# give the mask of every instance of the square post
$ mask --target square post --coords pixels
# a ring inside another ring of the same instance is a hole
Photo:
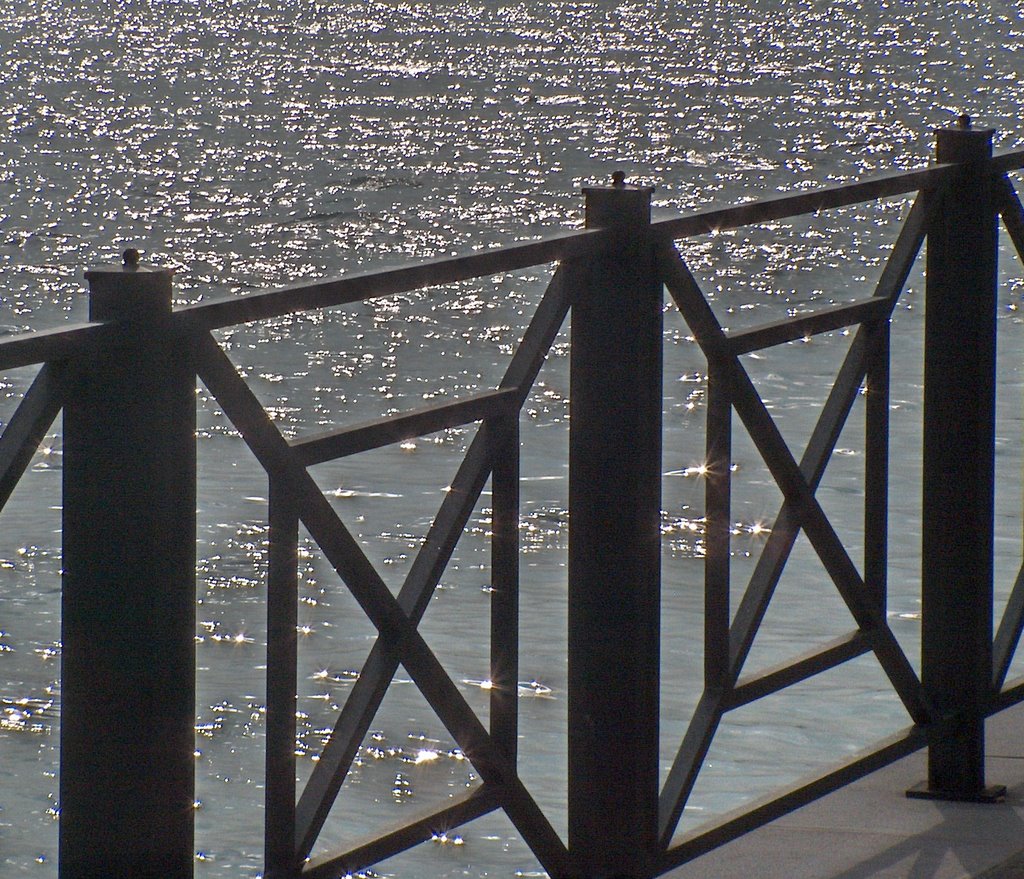
[[[69,364],[69,391],[64,406],[62,658],[60,779],[59,877],[66,879],[183,879],[193,875],[195,672],[195,425],[195,370],[187,349],[176,348],[166,329],[171,310],[172,272],[137,265],[137,252],[128,251],[124,266],[89,270],[90,320],[128,321],[135,328],[131,340]]]
[[[960,165],[943,198],[927,237],[923,457],[922,609],[922,682],[929,698],[943,718],[952,718],[952,733],[930,740],[927,783],[907,792],[911,796],[967,801],[991,801],[1005,794],[1005,788],[985,785],[985,715],[992,680],[995,381],[998,230],[990,165],[993,130],[971,128],[969,117],[961,117],[959,127],[937,129],[936,161]]]
[[[613,226],[630,232],[627,244],[576,269],[571,322],[568,598],[569,846],[573,877],[595,879],[606,877],[651,877],[657,873],[657,810],[659,779],[659,644],[663,286],[656,272],[649,231],[652,188],[627,186],[619,173],[613,186],[585,188],[587,228]]]

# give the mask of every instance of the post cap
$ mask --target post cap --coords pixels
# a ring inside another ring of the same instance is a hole
[[[621,171],[614,171],[611,185],[584,187],[586,217],[585,224],[586,228],[595,228],[619,225],[646,225],[650,223],[651,215],[651,197],[656,188],[652,186],[640,186],[626,183],[626,174]]]
[[[935,156],[937,163],[963,163],[989,159],[992,155],[992,147],[995,128],[975,128],[973,119],[967,113],[958,115],[955,125],[938,127],[934,129],[936,137]]]
[[[86,271],[84,275],[88,283],[90,297],[89,320],[129,319],[170,313],[172,302],[172,285],[173,269],[143,265],[140,261],[140,252],[133,247],[123,252],[121,265],[100,266]]]

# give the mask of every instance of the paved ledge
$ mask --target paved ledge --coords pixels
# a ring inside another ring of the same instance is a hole
[[[925,778],[926,751],[918,752],[668,874],[674,879],[1024,879],[1024,706],[1018,705],[990,719],[987,726],[987,783],[1007,785],[1006,801],[993,805],[959,804],[905,798],[904,791]]]

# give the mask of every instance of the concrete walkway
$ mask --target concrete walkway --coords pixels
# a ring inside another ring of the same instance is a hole
[[[923,750],[735,841],[668,874],[676,879],[949,879],[1024,879],[1024,706],[1018,706],[987,721],[987,783],[1005,785],[1009,792],[1004,802],[992,805],[962,804],[906,799],[904,791],[925,778],[926,755]]]

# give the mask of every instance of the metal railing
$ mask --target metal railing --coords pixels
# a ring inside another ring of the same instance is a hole
[[[5,503],[58,412],[64,410],[62,685],[60,876],[184,877],[192,875],[195,578],[195,379],[200,378],[266,471],[269,483],[266,876],[339,878],[489,812],[503,809],[551,877],[654,877],[927,744],[930,776],[920,795],[973,800],[999,797],[983,778],[985,717],[1024,699],[1024,682],[1005,681],[1024,621],[1024,576],[1018,576],[998,630],[992,633],[992,523],[996,233],[999,216],[1024,258],[1024,210],[1006,173],[1024,167],[1024,150],[992,155],[992,131],[940,129],[936,164],[922,169],[651,223],[650,190],[616,183],[587,190],[587,228],[534,242],[171,310],[171,273],[134,264],[90,272],[90,323],[0,339],[0,368],[44,364],[0,438],[0,501]],[[553,263],[559,264],[498,386],[464,398],[313,436],[286,440],[210,331],[219,328]],[[519,413],[569,312],[572,320],[569,470],[569,834],[564,842],[521,779],[517,765]],[[720,722],[728,712],[866,653],[874,654],[915,724],[869,751],[712,825],[674,840],[677,825]],[[724,331],[674,241],[914,192],[916,196],[871,297],[735,332]],[[659,637],[663,292],[666,288],[708,362],[704,689],[666,781],[659,779]],[[481,785],[438,810],[378,835],[353,849],[310,859],[313,846],[400,663],[480,775]],[[393,595],[308,471],[316,464],[460,425],[482,423],[397,596]],[[924,240],[928,239],[924,412],[923,647],[920,679],[892,633],[886,617],[890,318]],[[297,551],[300,522],[379,633],[304,790],[296,790]],[[491,648],[492,682],[488,725],[478,718],[417,628],[487,480],[492,496]],[[855,621],[856,629],[826,646],[754,675],[743,667],[795,541],[805,534]],[[740,359],[741,355],[844,327],[856,328],[852,343],[800,460],[790,451]],[[758,448],[785,499],[741,600],[730,608],[730,515],[733,412]],[[865,558],[855,565],[815,496],[847,416],[866,381]],[[945,502],[950,483],[972,485],[968,501]]]

